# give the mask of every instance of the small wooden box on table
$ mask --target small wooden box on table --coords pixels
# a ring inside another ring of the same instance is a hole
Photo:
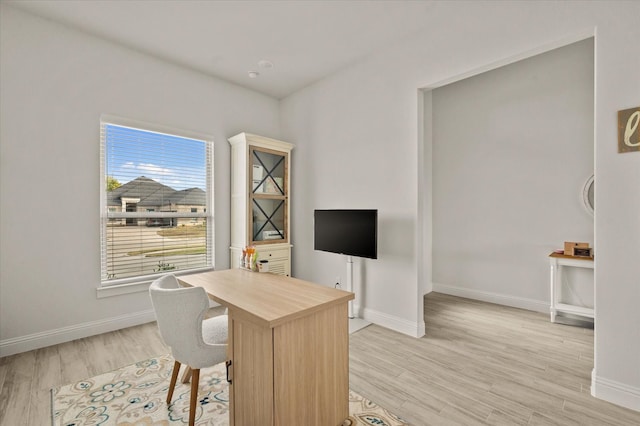
[[[594,261],[593,257],[588,257],[568,255],[556,253],[549,254],[550,262],[550,318],[551,322],[555,322],[558,313],[566,313],[594,319],[594,309],[592,308],[568,304],[560,302],[561,298],[561,288],[563,267],[576,267],[594,269]]]
[[[286,276],[233,269],[183,276],[178,279],[185,285],[204,287],[210,298],[229,309],[229,330],[228,355],[230,362],[230,407],[229,418],[231,426],[286,426],[298,424],[308,426],[340,426],[348,416],[349,371],[348,362],[348,326],[347,303],[355,297],[353,293],[322,286]]]

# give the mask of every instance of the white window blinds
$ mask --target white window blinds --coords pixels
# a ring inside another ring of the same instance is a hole
[[[101,125],[101,225],[102,285],[109,285],[140,280],[141,276],[150,278],[164,273],[211,268],[213,264],[213,214],[212,141],[185,136],[186,132],[170,132],[145,129],[140,126],[123,125],[116,120],[102,120]]]

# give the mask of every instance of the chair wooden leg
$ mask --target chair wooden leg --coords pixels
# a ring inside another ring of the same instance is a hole
[[[198,395],[199,377],[200,369],[192,369],[191,386],[190,406],[189,421],[189,426],[194,426],[196,410],[197,403],[198,399]]]
[[[166,401],[168,406],[170,404],[177,379],[181,363],[177,361],[174,361],[174,365],[172,375],[168,392],[167,400]]]
[[[187,366],[183,374],[182,381],[182,383],[187,383],[190,381],[191,375],[192,370],[190,366],[187,365]]]

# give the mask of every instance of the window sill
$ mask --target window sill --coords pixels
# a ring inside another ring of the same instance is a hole
[[[98,299],[122,295],[143,292],[147,292],[150,284],[156,279],[162,275],[161,273],[160,275],[146,278],[141,281],[125,282],[118,284],[105,285],[97,288],[96,293]],[[204,268],[196,271],[192,270],[187,272],[174,274],[178,277],[183,275],[187,275],[195,273],[199,273],[213,270],[213,268]]]

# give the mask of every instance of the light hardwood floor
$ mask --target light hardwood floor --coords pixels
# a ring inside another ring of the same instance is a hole
[[[590,376],[593,365],[593,330],[550,323],[547,315],[444,295],[432,293],[425,297],[426,337],[416,339],[373,325],[350,336],[350,388],[403,417],[414,426],[434,425],[640,425],[640,414],[593,398],[589,395]],[[159,335],[155,322],[0,359],[0,426],[50,425],[50,388],[85,378],[168,352]]]
[[[425,296],[426,337],[416,339],[375,326],[370,326],[350,337],[350,388],[399,415],[415,426],[426,425],[640,425],[640,413],[593,398],[590,394],[590,379],[593,366],[593,329],[549,323],[549,315],[434,293]]]

